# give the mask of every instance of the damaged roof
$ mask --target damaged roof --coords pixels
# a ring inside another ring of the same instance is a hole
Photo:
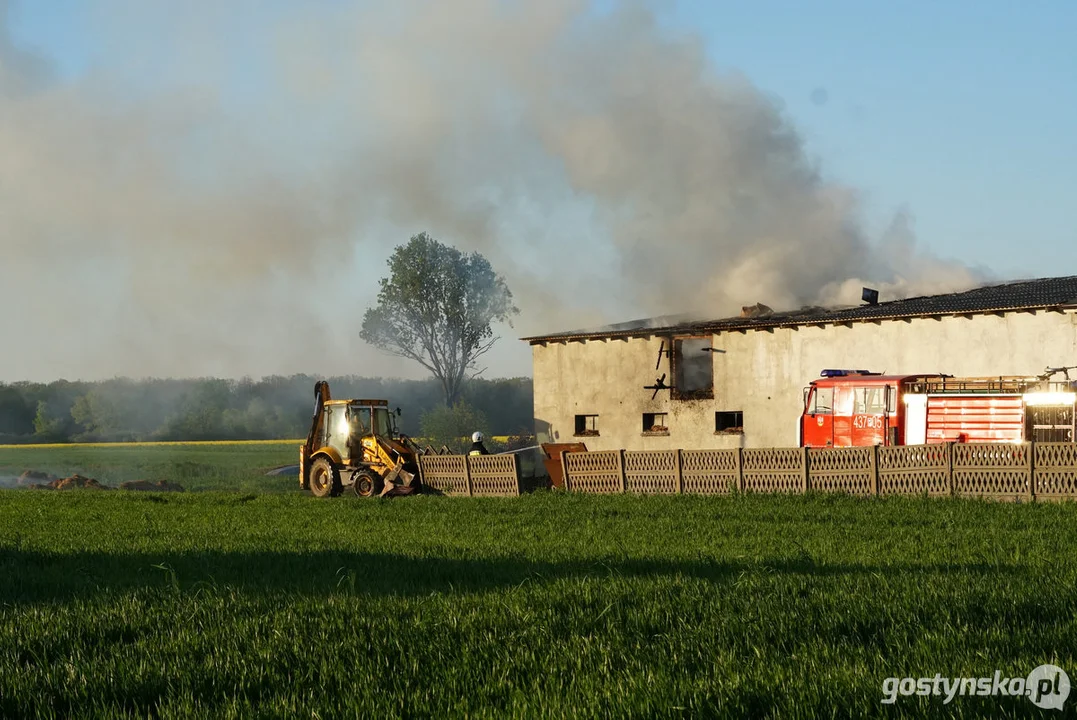
[[[728,331],[760,330],[783,327],[836,324],[929,317],[985,314],[1031,310],[1045,310],[1077,308],[1077,276],[1035,279],[983,286],[963,292],[910,298],[894,301],[843,307],[807,307],[792,311],[772,312],[765,306],[757,305],[746,308],[743,316],[712,320],[686,320],[687,316],[667,316],[634,321],[590,329],[570,331],[521,338],[533,344],[554,340],[579,340],[665,334],[701,334]]]

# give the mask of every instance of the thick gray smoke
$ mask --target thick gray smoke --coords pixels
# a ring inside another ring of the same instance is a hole
[[[403,367],[362,344],[357,329],[391,249],[422,229],[463,249],[483,251],[508,279],[523,315],[490,356],[490,374],[528,373],[530,355],[516,336],[686,310],[719,317],[759,300],[779,310],[804,303],[857,301],[861,283],[880,287],[885,297],[970,286],[977,274],[919,251],[902,217],[885,239],[867,239],[858,224],[855,192],[823,182],[781,110],[746,79],[713,69],[698,39],[668,34],[641,4],[600,12],[582,0],[507,3],[502,0],[326,4],[98,2],[84,12],[98,49],[89,66],[72,75],[50,71],[47,58],[13,46],[0,2],[0,284],[9,305],[0,322],[9,351],[0,358],[0,378],[239,375],[295,372],[399,375]]]

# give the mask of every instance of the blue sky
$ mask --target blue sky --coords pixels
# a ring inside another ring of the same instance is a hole
[[[667,27],[700,38],[716,72],[740,74],[780,104],[827,180],[857,190],[867,235],[878,239],[899,210],[909,211],[919,247],[968,265],[983,267],[998,279],[1077,274],[1077,210],[1072,198],[1077,187],[1077,51],[1072,40],[1077,26],[1077,2],[947,2],[759,2],[653,2]],[[16,44],[49,58],[60,77],[73,80],[100,69],[135,102],[186,83],[206,85],[229,110],[199,146],[196,127],[181,147],[213,147],[237,127],[270,152],[268,166],[287,156],[289,174],[309,172],[314,181],[326,165],[302,163],[314,143],[332,143],[340,123],[353,122],[357,100],[332,95],[321,117],[293,116],[286,96],[277,94],[289,79],[275,73],[272,22],[249,23],[245,21],[344,5],[343,0],[298,3],[276,0],[191,1],[189,5],[143,0],[9,0],[9,29]],[[143,364],[110,355],[105,342],[95,373],[207,374],[309,371],[307,366],[256,364],[271,353],[244,350],[258,335],[236,334],[231,353],[168,364],[148,357]],[[557,223],[536,208],[533,226],[549,235],[527,245],[528,261],[578,249],[573,233],[586,235],[587,208],[565,203]],[[492,375],[523,373],[530,371],[530,353],[509,329],[499,356],[491,359]],[[20,379],[32,368],[46,378],[75,372],[27,358],[20,365],[0,366],[0,378]],[[357,249],[356,271],[369,275],[352,287],[372,287],[385,259]],[[596,285],[591,298],[577,281],[580,303],[599,303],[606,289]],[[343,28],[333,51],[349,53],[353,48]],[[263,166],[242,156],[236,172],[256,172]],[[595,323],[582,312],[563,321],[577,327]],[[644,311],[634,307],[606,320],[627,320]],[[563,330],[538,319],[528,331]],[[282,293],[276,301],[285,309],[295,300]],[[209,161],[212,173],[233,168]],[[243,309],[234,310],[238,328],[244,325]],[[343,357],[357,350],[344,344],[337,348]],[[165,322],[144,320],[162,334]],[[370,301],[354,288],[356,305]],[[220,338],[207,336],[199,342],[210,347]],[[282,336],[294,328],[282,322]],[[59,357],[43,348],[42,357]]]
[[[862,191],[870,219],[879,222],[897,207],[907,206],[913,215],[919,242],[940,254],[987,265],[999,276],[1077,274],[1077,207],[1072,199],[1077,188],[1077,3],[1063,1],[1023,3],[997,1],[872,3],[847,1],[779,2],[760,0],[752,3],[704,2],[679,4],[675,23],[702,33],[717,67],[744,72],[757,85],[781,99],[827,174]],[[826,104],[814,103],[812,96],[817,87],[826,90]]]

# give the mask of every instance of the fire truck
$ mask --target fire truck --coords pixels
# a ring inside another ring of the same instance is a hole
[[[827,369],[804,389],[804,408],[800,421],[800,446],[805,447],[841,447],[882,445],[914,445],[953,442],[997,443],[1048,442],[1074,442],[1075,402],[1077,398],[1077,381],[1071,381],[1068,373],[1076,367],[1047,368],[1041,376],[958,377],[942,374],[886,375],[865,370]],[[1065,380],[1051,380],[1062,373]]]

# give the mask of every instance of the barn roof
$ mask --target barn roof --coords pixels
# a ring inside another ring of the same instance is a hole
[[[916,318],[986,314],[1036,310],[1058,310],[1077,307],[1077,276],[1025,280],[982,286],[964,292],[916,297],[874,304],[840,307],[807,307],[792,311],[770,312],[760,305],[758,314],[711,320],[690,319],[686,316],[669,316],[636,320],[597,328],[569,331],[521,338],[533,344],[554,340],[579,340],[653,335],[684,334],[755,330],[811,325],[843,324]]]

